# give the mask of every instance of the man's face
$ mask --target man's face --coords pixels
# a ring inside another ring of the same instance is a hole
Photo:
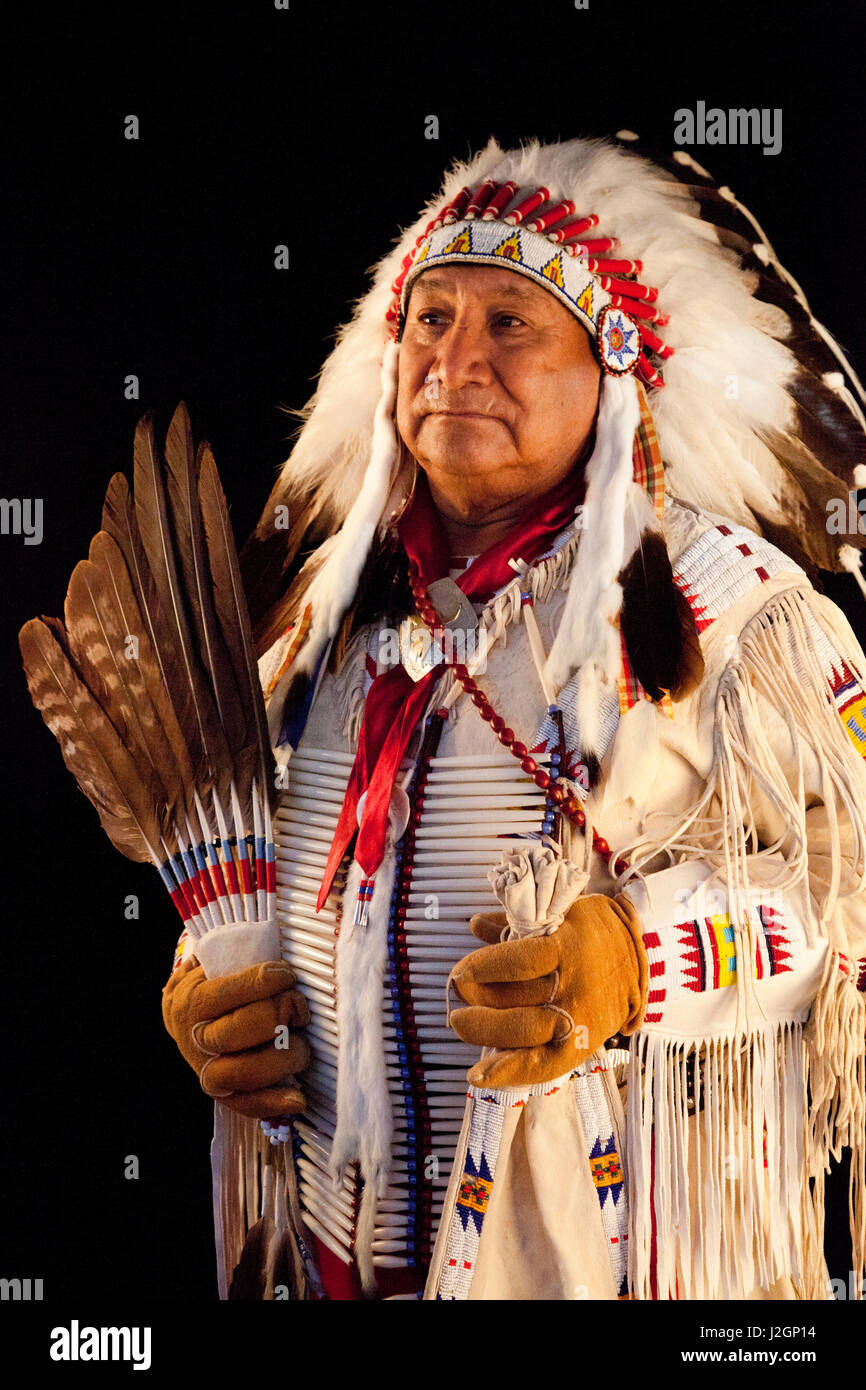
[[[591,437],[598,400],[600,371],[587,334],[576,319],[552,294],[511,270],[485,267],[444,265],[421,274],[412,287],[400,352],[396,420],[403,442],[427,474],[434,500],[444,514],[460,521],[484,520],[518,499],[538,497],[567,475]]]

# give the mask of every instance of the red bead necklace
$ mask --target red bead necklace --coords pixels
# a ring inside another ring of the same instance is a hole
[[[501,744],[518,760],[522,769],[546,795],[548,802],[565,815],[581,830],[585,830],[586,814],[579,800],[565,784],[545,771],[529,753],[525,745],[516,739],[514,732],[494,709],[487,696],[478,686],[465,664],[449,661],[446,654],[444,664],[452,668],[457,679],[484,721],[488,723]],[[409,581],[419,615],[429,628],[444,654],[446,649],[440,616],[431,601],[414,560],[410,564]],[[613,852],[608,844],[592,827],[593,847],[611,864]],[[628,861],[620,856],[611,867],[614,877],[628,868]]]

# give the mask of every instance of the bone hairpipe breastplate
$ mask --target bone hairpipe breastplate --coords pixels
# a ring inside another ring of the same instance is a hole
[[[452,964],[479,945],[467,926],[473,913],[499,908],[486,875],[513,836],[539,835],[544,815],[545,797],[508,757],[494,755],[420,758],[410,787],[414,816],[399,853],[388,932],[388,964],[380,1001],[388,1083],[394,1123],[393,1164],[386,1195],[378,1204],[373,1250],[374,1264],[396,1266],[427,1262],[439,1220],[464,1111],[467,1069],[477,1060],[477,1049],[462,1043],[445,1024],[445,984]],[[313,1015],[308,1031],[313,1059],[302,1080],[308,1111],[296,1121],[296,1161],[304,1220],[326,1245],[348,1262],[360,1195],[354,1165],[337,1193],[327,1170],[336,1119],[337,1071],[336,940],[347,922],[341,903],[343,873],[320,914],[315,913],[315,899],[352,761],[349,755],[302,746],[294,755],[276,818],[277,904],[284,957],[294,968]]]

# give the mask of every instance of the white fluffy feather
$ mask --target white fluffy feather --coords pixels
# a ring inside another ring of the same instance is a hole
[[[587,668],[578,691],[578,708],[586,719],[581,718],[580,728],[586,747],[596,747],[592,733],[597,715],[590,716],[590,706],[600,692],[600,682],[616,679],[619,671],[619,636],[613,624],[621,606],[622,590],[616,579],[624,561],[626,500],[633,477],[633,438],[641,416],[634,379],[605,377],[602,385],[595,447],[586,467],[586,487],[580,543],[563,614],[545,666],[545,677],[558,693],[580,666]]]
[[[399,354],[399,345],[390,341],[384,348],[379,379],[379,392],[375,407],[369,457],[352,505],[339,532],[324,543],[328,548],[327,559],[310,585],[306,601],[312,605],[312,625],[309,637],[295,665],[293,676],[311,673],[328,642],[334,637],[342,617],[352,600],[377,527],[384,511],[394,481],[400,454],[398,441],[392,417],[396,398]]]

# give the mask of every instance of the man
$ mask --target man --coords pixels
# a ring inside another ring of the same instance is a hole
[[[210,982],[183,952],[164,995],[165,1022],[217,1105],[214,1168],[226,1280],[259,1260],[263,1231],[274,1234],[263,1283],[273,1297],[579,1298],[824,1297],[822,1175],[830,1154],[851,1145],[854,1270],[864,1258],[864,970],[866,951],[866,774],[860,753],[866,662],[844,617],[809,584],[818,567],[853,568],[859,555],[827,534],[828,504],[862,477],[864,420],[828,347],[735,201],[719,216],[720,195],[693,163],[667,173],[612,143],[575,141],[503,152],[495,143],[449,176],[440,195],[385,261],[326,365],[296,446],[244,555],[283,790],[276,824],[278,904],[284,961]],[[254,1116],[275,1119],[274,1140],[290,1133],[290,1154],[264,1165]]]

